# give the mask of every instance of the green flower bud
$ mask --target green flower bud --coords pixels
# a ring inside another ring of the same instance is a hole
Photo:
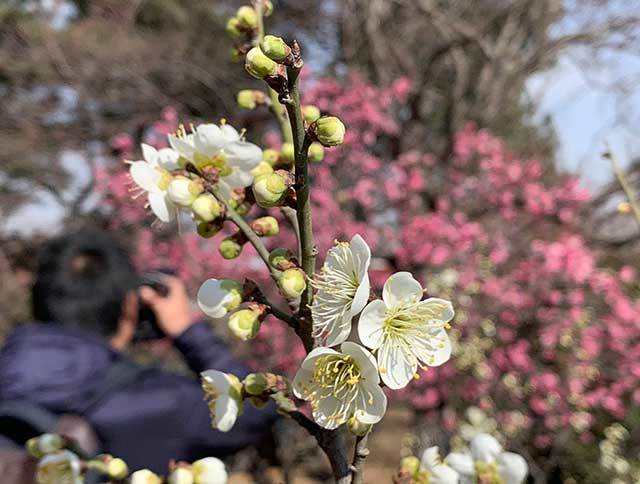
[[[274,9],[273,4],[271,0],[263,0],[263,15],[264,17],[268,17],[273,13]]]
[[[245,61],[245,69],[250,75],[258,79],[263,79],[270,76],[276,75],[278,71],[278,64],[265,55],[264,54],[259,47],[254,47],[247,53]]]
[[[402,459],[400,463],[401,470],[408,473],[412,476],[417,474],[420,468],[420,461],[417,457],[413,456],[409,456]]]
[[[321,144],[317,142],[313,142],[309,147],[308,154],[308,162],[319,162],[323,160],[325,153],[324,148]]]
[[[240,254],[242,250],[242,245],[232,238],[230,237],[221,241],[219,248],[219,252],[223,258],[228,260],[237,258]]]
[[[304,105],[301,109],[304,118],[306,122],[310,124],[314,122],[320,118],[321,114],[320,109],[313,105]]]
[[[283,144],[281,148],[281,158],[285,161],[290,164],[294,162],[295,160],[295,148],[293,144],[294,143],[287,143],[283,143]]]
[[[257,235],[265,237],[274,236],[279,233],[279,225],[277,219],[271,216],[265,216],[257,219],[252,222],[251,226]]]
[[[202,185],[184,176],[176,176],[169,183],[167,191],[167,195],[170,201],[174,204],[181,207],[190,207],[191,205],[203,190]]]
[[[261,161],[255,168],[250,171],[251,175],[255,177],[257,177],[261,175],[272,173],[274,171],[272,167],[269,163],[265,161]]]
[[[31,438],[26,442],[25,447],[29,454],[36,458],[40,458],[47,454],[54,453],[64,449],[65,445],[65,440],[61,435],[50,433],[46,433],[37,437]]]
[[[258,18],[256,13],[253,7],[249,6],[243,6],[238,9],[236,16],[238,20],[240,27],[247,29],[252,29],[257,26]]]
[[[259,331],[261,323],[258,312],[251,309],[241,309],[229,315],[228,327],[235,336],[245,341],[251,339],[255,338]]]
[[[239,19],[236,17],[232,17],[227,21],[226,28],[227,35],[232,39],[237,39],[243,36],[243,33],[241,28]]]
[[[279,282],[282,294],[288,299],[298,299],[306,289],[306,277],[304,272],[298,268],[291,268],[286,270],[280,275]]]
[[[277,162],[280,156],[279,152],[277,150],[271,149],[266,149],[264,150],[263,151],[263,160],[272,166]]]
[[[205,222],[210,222],[223,214],[223,207],[217,199],[213,195],[206,193],[198,196],[191,205],[191,209],[196,218],[200,221]]]
[[[325,147],[337,146],[343,143],[346,130],[345,126],[337,117],[329,116],[322,116],[314,123],[312,125],[310,129],[317,140]]]
[[[129,472],[128,466],[126,462],[122,459],[118,458],[111,458],[106,464],[106,468],[108,476],[113,480],[123,480],[128,476]]]
[[[259,46],[264,54],[275,62],[282,63],[291,53],[291,48],[286,44],[282,38],[271,35],[265,35]]]
[[[260,395],[266,391],[268,384],[267,379],[263,373],[250,373],[243,381],[244,389],[247,394],[255,396]]]
[[[257,203],[264,208],[269,208],[277,206],[283,201],[286,195],[287,185],[283,176],[276,172],[258,176],[254,181],[252,189]]]
[[[197,224],[197,231],[200,236],[204,238],[209,238],[213,237],[219,233],[222,228],[222,223],[201,222]]]
[[[240,90],[237,95],[237,102],[240,108],[248,110],[252,110],[256,108],[256,99],[254,94],[254,90]]]
[[[371,424],[366,424],[361,422],[353,415],[347,422],[348,429],[353,435],[361,437],[365,435],[371,430],[372,426]]]
[[[289,249],[283,248],[275,248],[269,255],[269,264],[273,267],[277,269],[281,269],[282,265],[289,263],[293,257],[293,253]]]

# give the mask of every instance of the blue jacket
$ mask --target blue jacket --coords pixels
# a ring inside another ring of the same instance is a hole
[[[124,458],[132,469],[147,468],[164,474],[170,459],[190,461],[207,456],[222,457],[265,439],[277,415],[270,406],[259,411],[247,402],[244,411],[230,432],[224,433],[212,429],[208,409],[198,380],[151,368],[140,371],[134,380],[103,398],[87,411],[83,406],[98,394],[110,367],[124,356],[112,350],[104,340],[81,330],[68,328],[55,324],[30,323],[17,326],[0,353],[0,400],[27,400],[58,414],[81,414],[91,423],[101,442],[103,451]],[[182,354],[191,370],[197,373],[210,368],[232,373],[241,378],[250,371],[230,353],[226,345],[202,322],[193,325],[175,340],[175,345]]]

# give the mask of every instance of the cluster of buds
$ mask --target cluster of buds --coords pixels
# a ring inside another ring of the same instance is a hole
[[[273,5],[271,0],[259,0],[254,6],[246,5],[242,6],[237,10],[236,15],[228,20],[226,26],[226,31],[228,36],[234,43],[234,48],[232,52],[232,59],[240,59],[247,51],[254,41],[254,39],[258,33],[259,21],[260,15],[265,16],[271,15],[273,11]],[[255,9],[260,8],[260,13]]]
[[[271,208],[284,205],[288,197],[293,194],[292,187],[294,183],[294,179],[292,174],[285,170],[277,170],[270,173],[263,174],[256,177],[253,184],[252,191],[257,204],[264,208]]]

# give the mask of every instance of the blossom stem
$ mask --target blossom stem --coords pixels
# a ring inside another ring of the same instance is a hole
[[[357,437],[354,451],[354,455],[352,465],[352,484],[364,484],[364,463],[370,452],[367,446],[369,432],[363,436]]]
[[[640,206],[637,201],[636,196],[628,180],[626,175],[620,166],[616,158],[611,149],[607,146],[607,151],[603,157],[608,158],[611,163],[613,171],[627,198],[637,223],[640,227]]]

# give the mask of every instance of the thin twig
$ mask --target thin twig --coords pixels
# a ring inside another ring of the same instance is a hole
[[[613,171],[627,198],[637,223],[640,228],[640,206],[638,205],[638,201],[634,192],[624,172],[621,168],[614,154],[608,145],[607,150],[603,156],[608,159],[611,163]]]
[[[293,208],[289,207],[281,207],[281,212],[285,218],[291,226],[294,231],[296,237],[297,245],[297,251],[299,255],[301,253],[300,236],[300,230],[297,217],[296,212]]]
[[[357,437],[354,451],[354,455],[352,465],[352,484],[363,484],[364,480],[364,463],[370,452],[367,446],[369,432],[363,436]]]

